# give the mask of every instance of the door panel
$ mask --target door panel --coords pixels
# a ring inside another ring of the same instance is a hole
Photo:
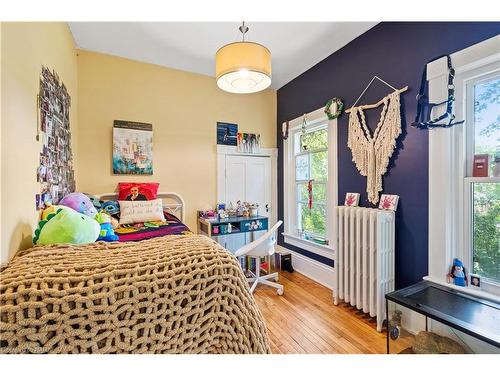
[[[267,216],[271,213],[266,210],[266,205],[271,209],[271,160],[269,157],[235,156],[226,156],[226,175],[225,179],[226,199],[226,204],[232,203],[235,204],[237,200],[259,203],[259,214]]]
[[[225,165],[225,202],[228,206],[231,203],[235,204],[239,200],[243,202],[259,203],[259,214],[265,216],[271,216],[271,194],[272,189],[271,170],[271,158],[266,157],[227,155]],[[259,238],[265,232],[257,232],[243,236],[233,235],[225,236],[225,247],[231,251],[235,251],[241,247],[246,243]]]
[[[225,180],[226,198],[226,203],[228,206],[231,201],[234,205],[238,200],[244,200],[246,195],[246,163],[244,158],[239,156],[228,156],[226,159],[226,176]]]

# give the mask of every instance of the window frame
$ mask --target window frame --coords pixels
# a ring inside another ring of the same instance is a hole
[[[322,235],[318,233],[306,231],[300,228],[301,209],[299,208],[301,204],[308,204],[308,201],[300,200],[298,186],[303,184],[307,185],[310,180],[298,180],[295,178],[295,224],[296,235],[300,237],[302,233],[326,240],[328,239],[326,234]],[[328,147],[305,151],[300,151],[300,146],[302,131],[302,127],[299,129],[295,128],[293,134],[294,138],[293,143],[295,166],[296,164],[297,157],[301,156],[308,155],[308,175],[310,179],[312,176],[312,171],[311,155],[322,152],[327,152],[327,159],[328,157]],[[319,121],[319,122],[306,126],[305,134],[325,129],[327,132],[327,138],[329,131],[327,121]],[[324,185],[327,192],[328,188],[328,170],[326,180],[316,181],[313,182],[314,185]],[[325,201],[317,202],[313,202],[313,205],[320,205],[328,207],[328,194],[326,193]],[[327,228],[328,226],[328,214],[326,209],[326,216]],[[296,177],[295,172],[294,175]]]
[[[492,64],[488,64],[477,69],[472,70],[462,78],[463,83],[459,89],[462,91],[458,97],[463,99],[463,112],[466,120],[465,124],[470,124],[465,129],[463,142],[464,144],[464,151],[462,157],[465,169],[463,178],[462,203],[463,221],[462,219],[463,236],[462,251],[464,263],[470,273],[473,273],[474,265],[474,217],[474,183],[500,183],[500,178],[496,177],[473,177],[473,157],[475,153],[475,95],[474,90],[476,85],[496,79],[500,79],[500,67],[496,67]],[[486,286],[486,289],[500,291],[500,280],[496,280],[480,275],[482,284]]]
[[[296,145],[295,136],[302,131],[303,116],[301,116],[289,121],[289,134],[287,139],[283,141],[283,152],[284,180],[283,184],[284,218],[284,232],[283,232],[285,244],[289,244],[333,260],[332,224],[334,209],[337,205],[338,201],[337,158],[337,119],[329,120],[324,112],[324,107],[306,114],[307,122],[306,129],[309,131],[316,130],[326,126],[328,130],[328,180],[325,182],[326,186],[327,227],[325,239],[329,241],[329,245],[323,245],[299,236],[297,229],[298,208],[299,204],[297,187],[298,183],[295,179],[295,147]],[[312,152],[318,152],[321,150],[315,150]],[[302,183],[307,183],[307,181],[302,181]]]
[[[455,111],[457,122],[465,118],[466,124],[445,128],[436,128],[429,132],[429,215],[428,219],[429,233],[429,273],[424,279],[447,285],[446,275],[450,270],[453,258],[457,257],[463,261],[468,273],[472,271],[471,236],[471,228],[472,213],[470,205],[472,201],[471,181],[476,178],[468,177],[469,165],[467,154],[469,145],[465,129],[474,130],[467,126],[472,119],[467,117],[467,84],[474,80],[500,70],[500,54],[498,50],[500,36],[496,36],[450,55],[455,69]],[[429,101],[435,103],[444,101],[447,97],[448,76],[446,56],[427,64],[427,78],[429,82]],[[500,285],[481,277],[481,288],[468,287],[459,289],[465,293],[500,301]],[[446,105],[433,108],[433,117],[438,116],[446,111]],[[491,177],[491,181],[499,182],[500,178]],[[469,111],[469,116],[475,115]]]

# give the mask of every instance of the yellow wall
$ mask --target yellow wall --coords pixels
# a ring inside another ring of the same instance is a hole
[[[39,192],[39,185],[36,180],[36,171],[39,161],[40,143],[35,140],[37,116],[36,97],[39,87],[39,77],[42,65],[55,70],[67,88],[72,100],[70,119],[73,132],[73,145],[77,136],[77,63],[75,46],[67,24],[63,23],[12,23],[2,22],[1,27],[1,199],[1,263],[7,262],[19,247],[30,247],[32,235],[37,223],[37,215],[35,209],[35,194]]]
[[[196,229],[195,210],[213,207],[216,201],[216,121],[238,123],[240,131],[260,133],[262,147],[276,147],[276,92],[271,90],[249,95],[228,94],[217,88],[214,78],[86,51],[78,51],[78,94],[79,106],[78,119],[79,135],[77,139],[78,161],[76,168],[77,190],[96,194],[115,191],[118,181],[149,181],[160,182],[160,191],[173,191],[182,195],[186,203],[186,222],[192,230]],[[113,175],[111,161],[113,119],[153,123],[153,176],[143,176]]]

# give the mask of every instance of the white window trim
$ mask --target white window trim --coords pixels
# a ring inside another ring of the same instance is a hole
[[[471,258],[466,245],[470,238],[470,234],[465,229],[468,222],[466,199],[470,198],[469,184],[464,183],[467,169],[465,136],[464,131],[467,127],[466,122],[465,127],[461,125],[445,129],[436,128],[429,132],[429,279],[439,282],[446,282],[446,275],[449,271],[452,259],[458,257],[463,261],[467,269],[471,270]],[[498,48],[500,44],[500,36],[497,36],[450,55],[455,69],[456,100],[455,111],[458,121],[463,119],[466,102],[465,98],[467,82],[479,76],[500,68],[500,54]],[[429,82],[429,102],[435,102],[446,100],[448,76],[446,58],[442,58],[427,65],[427,75]],[[500,287],[495,283],[486,283],[482,279],[482,286],[480,290],[486,294],[500,295]],[[433,116],[444,111],[444,105],[433,110]],[[463,288],[463,292],[478,291],[474,287]]]
[[[285,243],[292,245],[330,259],[333,259],[332,222],[334,215],[334,210],[338,203],[337,140],[337,119],[329,120],[325,113],[323,107],[307,114],[308,127],[313,127],[323,123],[328,123],[328,173],[327,196],[327,233],[326,237],[329,241],[329,245],[323,245],[301,238],[294,232],[296,216],[295,213],[295,199],[296,195],[294,153],[293,144],[292,140],[294,131],[301,128],[302,124],[302,116],[290,121],[289,124],[289,136],[287,140],[284,140],[284,151],[283,155],[284,159],[284,239]]]

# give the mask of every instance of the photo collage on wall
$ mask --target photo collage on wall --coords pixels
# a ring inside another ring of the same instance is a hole
[[[58,75],[43,66],[40,78],[39,105],[39,126],[37,139],[42,142],[42,149],[40,155],[40,162],[37,172],[37,180],[41,185],[40,194],[36,194],[35,201],[37,209],[44,209],[47,202],[56,204],[66,195],[75,191],[75,180],[74,176],[69,112],[71,104],[71,99],[64,84],[59,79]]]

